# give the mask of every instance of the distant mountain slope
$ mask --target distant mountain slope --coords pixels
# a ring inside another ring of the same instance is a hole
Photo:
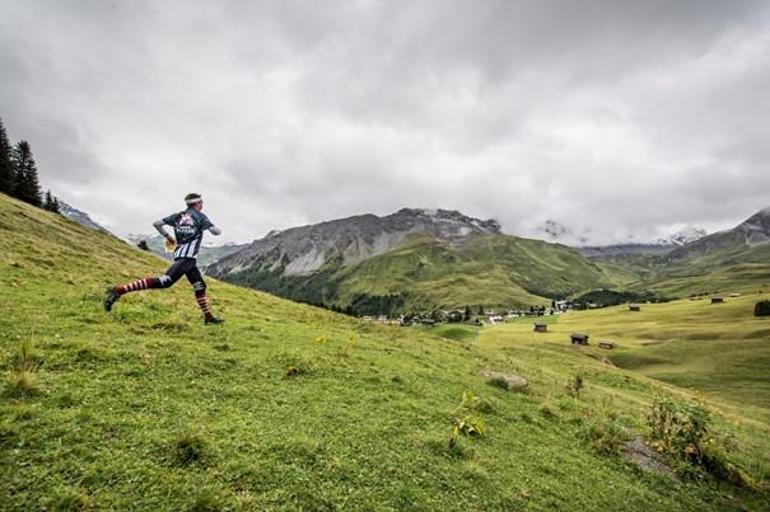
[[[198,258],[198,265],[203,266],[210,265],[223,258],[246,248],[250,244],[226,244],[219,246],[201,246]],[[164,239],[158,234],[151,235],[131,234],[127,237],[129,242],[136,245],[142,241],[146,241],[149,251],[165,259],[171,259],[171,255],[165,252]]]
[[[584,258],[575,250],[565,246],[504,235],[496,221],[475,219],[456,211],[439,210],[404,209],[385,217],[365,215],[291,229],[254,242],[246,249],[223,259],[208,268],[209,273],[232,282],[240,283],[295,299],[343,307],[353,304],[360,311],[369,308],[391,310],[406,307],[449,307],[469,304],[492,305],[524,305],[548,302],[550,298],[613,284],[612,275]]]
[[[82,211],[63,201],[59,201],[60,213],[64,216],[85,227],[91,229],[109,232],[106,228],[102,226],[93,220],[88,213]]]
[[[755,290],[770,286],[770,208],[766,208],[752,216],[734,228],[709,235],[675,249],[667,254],[645,260],[640,264],[640,260],[627,262],[627,267],[638,271],[643,267],[644,280],[636,285],[678,296],[709,291],[722,291],[734,289]]]
[[[622,244],[602,246],[590,246],[578,247],[577,249],[583,256],[593,259],[614,259],[632,256],[649,255],[663,255],[669,253],[677,247],[671,244]]]
[[[672,251],[669,256],[670,261],[675,261],[732,252],[736,250],[747,251],[752,248],[765,245],[770,243],[770,208],[766,208],[752,216],[734,228],[709,235]]]

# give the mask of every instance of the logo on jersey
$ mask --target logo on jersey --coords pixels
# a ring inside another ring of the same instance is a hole
[[[194,235],[197,231],[195,222],[191,214],[187,213],[183,213],[179,219],[176,228],[179,233],[186,235]]]

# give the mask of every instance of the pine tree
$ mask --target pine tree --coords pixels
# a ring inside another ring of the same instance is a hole
[[[44,201],[43,208],[54,213],[60,213],[58,198],[52,195],[50,190],[48,190],[45,195],[45,199]]]
[[[27,141],[22,140],[17,145],[13,153],[16,173],[16,178],[14,186],[13,195],[19,199],[35,206],[42,207],[42,202],[37,170],[30,146]]]
[[[0,192],[11,195],[13,193],[15,178],[15,174],[12,159],[12,148],[9,141],[1,117],[0,119]]]

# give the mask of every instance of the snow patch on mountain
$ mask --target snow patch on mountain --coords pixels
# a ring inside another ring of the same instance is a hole
[[[654,242],[659,245],[665,245],[682,246],[693,242],[702,238],[708,234],[703,228],[687,226],[666,237],[659,238]]]
[[[92,219],[89,214],[80,210],[65,202],[60,200],[59,205],[60,213],[65,217],[87,228],[99,231],[110,232],[105,228]]]

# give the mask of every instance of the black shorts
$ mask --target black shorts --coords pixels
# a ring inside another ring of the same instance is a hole
[[[201,273],[197,266],[197,261],[193,258],[180,258],[175,260],[166,272],[166,274],[171,280],[168,286],[173,284],[180,279],[183,275],[186,276],[191,284],[200,283],[204,283],[204,281]]]

